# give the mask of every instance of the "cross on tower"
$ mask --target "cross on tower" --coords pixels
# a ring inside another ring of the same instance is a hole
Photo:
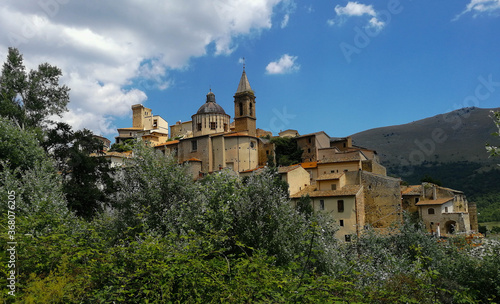
[[[242,57],[243,69],[244,71],[245,69],[245,57]]]

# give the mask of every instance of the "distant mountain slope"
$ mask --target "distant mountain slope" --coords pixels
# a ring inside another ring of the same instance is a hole
[[[378,151],[382,164],[388,167],[418,166],[430,162],[446,163],[463,161],[480,163],[484,166],[488,166],[500,160],[488,158],[485,148],[485,143],[489,142],[493,144],[499,142],[498,138],[494,138],[491,134],[497,130],[490,116],[492,110],[500,110],[500,108],[490,109],[484,109],[472,107],[458,110],[406,124],[372,129],[352,135],[354,144]]]
[[[446,187],[464,191],[469,200],[477,203],[480,222],[500,221],[500,170],[498,166],[500,158],[489,158],[484,146],[488,142],[499,147],[500,139],[490,135],[497,130],[490,115],[492,110],[500,110],[500,108],[493,109],[466,108],[402,125],[372,129],[352,135],[353,144],[375,150],[379,153],[381,163],[386,166],[389,175],[399,177],[410,184],[419,184],[423,178],[430,178]]]

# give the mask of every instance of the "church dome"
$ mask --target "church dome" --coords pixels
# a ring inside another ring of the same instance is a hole
[[[216,103],[215,99],[215,95],[214,93],[210,91],[207,95],[207,99],[205,104],[204,104],[198,109],[197,114],[226,114],[224,110],[221,106]]]

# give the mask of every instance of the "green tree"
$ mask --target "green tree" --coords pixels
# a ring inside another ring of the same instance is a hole
[[[36,70],[32,70],[28,73],[26,72],[22,56],[16,48],[9,48],[7,59],[3,66],[0,78],[0,115],[8,118],[12,120],[22,129],[29,128],[37,128],[44,127],[50,120],[50,116],[55,115],[61,116],[63,112],[67,111],[66,107],[69,101],[69,87],[59,84],[59,79],[62,74],[60,69],[47,63],[40,64]]]
[[[33,134],[33,133],[25,131],[19,131],[12,121],[5,118],[0,117],[0,159],[2,167],[7,167],[13,170],[21,170],[15,172],[22,172],[34,167],[35,163],[45,162],[48,160],[44,150],[40,146],[38,141]]]
[[[275,146],[275,150],[277,166],[288,166],[293,164],[302,163],[302,150],[298,147],[296,138],[284,137],[274,137],[270,140]]]
[[[102,157],[99,157],[99,153],[103,150],[103,143],[99,140],[93,137],[92,132],[86,129],[83,130],[73,131],[69,125],[65,123],[58,123],[55,128],[51,129],[47,133],[46,140],[41,144],[56,161],[58,170],[63,178],[63,187],[68,203],[69,208],[74,211],[80,216],[89,219],[102,211],[104,206],[110,203],[112,194],[116,191],[112,174],[113,174],[109,161]]]

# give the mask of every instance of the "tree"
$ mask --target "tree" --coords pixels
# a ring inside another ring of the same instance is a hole
[[[26,74],[22,56],[16,48],[9,48],[7,59],[3,66],[0,78],[0,115],[8,118],[14,121],[20,129],[31,128],[40,128],[45,126],[50,120],[50,116],[56,115],[61,116],[63,112],[67,111],[66,107],[69,101],[69,87],[59,84],[59,78],[62,74],[60,69],[47,63],[43,63],[39,65],[37,70],[32,70]]]
[[[22,131],[17,128],[12,121],[5,118],[0,117],[0,162],[2,162],[2,166],[7,167],[13,170],[20,170],[17,172],[22,172],[34,167],[36,163],[45,162],[47,157],[44,151],[40,146],[34,135],[30,132]]]
[[[103,206],[111,202],[111,195],[116,191],[109,161],[97,155],[103,150],[103,143],[97,139],[93,137],[92,132],[86,129],[74,132],[68,124],[64,123],[58,123],[54,129],[50,129],[47,133],[46,139],[42,144],[46,151],[52,155],[56,162],[58,170],[63,178],[63,187],[68,203],[68,207],[78,215],[83,217],[89,219],[103,210]]]
[[[302,162],[302,150],[298,147],[296,138],[284,137],[275,137],[271,139],[271,142],[275,144],[275,149],[277,166],[287,166],[298,163]]]

